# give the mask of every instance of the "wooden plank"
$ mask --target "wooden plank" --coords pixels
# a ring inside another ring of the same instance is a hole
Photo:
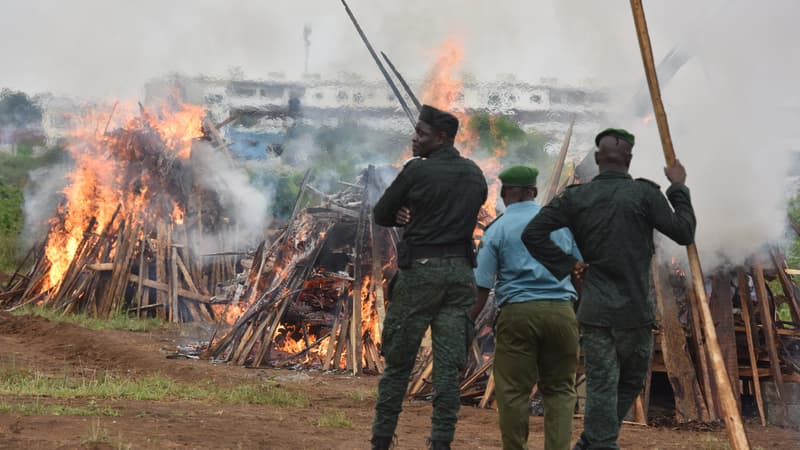
[[[177,289],[178,296],[182,298],[205,304],[211,304],[211,297],[196,293],[183,289]],[[164,293],[169,292],[169,286],[168,284],[148,279],[142,279],[142,285],[146,287],[155,289],[158,292]],[[131,273],[128,278],[132,283],[139,283],[140,277]]]
[[[460,386],[460,390],[465,390],[470,386],[481,376],[489,369],[493,366],[493,357],[488,360],[479,368],[471,375],[462,382]]]
[[[761,263],[757,257],[753,261],[753,271],[754,285],[761,312],[762,331],[764,335],[770,361],[774,382],[776,386],[776,395],[781,407],[784,411],[783,417],[787,417],[786,410],[786,405],[784,399],[784,391],[783,380],[780,367],[780,359],[778,354],[775,331],[769,301],[766,290],[766,284]]]
[[[790,309],[794,323],[800,324],[800,303],[799,305],[794,285],[785,272],[786,268],[785,259],[779,253],[777,250],[773,249],[770,253],[777,273],[786,298],[790,306]]]
[[[350,355],[352,362],[352,368],[353,375],[357,375],[361,369],[363,344],[362,315],[362,287],[364,275],[362,265],[362,255],[364,252],[364,236],[368,227],[369,216],[367,205],[366,189],[364,189],[361,200],[362,202],[353,248],[354,252],[353,259],[353,270],[352,313],[350,343],[352,351]],[[368,183],[368,176],[365,182]]]
[[[194,282],[190,274],[188,269],[180,256],[179,252],[176,251],[174,255],[178,268],[183,276],[184,280],[189,288],[192,292],[199,293],[199,291]]]
[[[254,359],[251,367],[260,367],[262,364],[265,357],[270,353],[272,346],[272,341],[267,339],[267,337],[263,334],[266,333],[266,328],[260,337],[259,346],[256,356]],[[268,324],[271,323],[274,311],[270,311],[256,317],[263,317],[261,321]]]
[[[741,410],[741,395],[738,374],[738,358],[734,324],[732,298],[734,294],[727,271],[715,273],[712,277],[712,286],[709,298],[709,305],[726,368],[738,410]]]
[[[699,361],[700,369],[700,377],[702,381],[703,391],[706,407],[710,421],[715,421],[719,419],[716,406],[716,391],[712,388],[708,356],[702,330],[702,325],[699,302],[691,284],[687,282],[687,297],[689,301],[692,322],[693,334],[693,339],[696,349],[696,354]]]
[[[251,320],[248,325],[233,354],[229,357],[229,361],[237,361],[240,355],[243,351],[246,344],[249,340],[253,333],[254,325],[256,320]]]
[[[654,258],[652,269],[657,306],[660,316],[661,350],[669,381],[673,389],[675,404],[675,417],[679,423],[685,423],[693,421],[709,422],[709,414],[699,384],[693,363],[686,347],[687,341],[682,325],[679,318],[680,313],[679,308],[668,281],[669,274],[665,268],[657,262],[658,258]],[[644,405],[641,404],[641,414],[644,415]]]
[[[343,318],[342,322],[340,326],[341,331],[336,347],[332,364],[332,369],[340,369],[341,357],[347,343],[350,329],[349,325],[350,319],[350,315],[348,311]]]
[[[424,363],[424,368],[411,386],[408,392],[408,396],[412,397],[416,395],[421,391],[424,386],[425,380],[431,376],[433,368],[433,362],[432,353],[430,353]]]
[[[332,329],[331,327],[330,341],[327,350],[326,355],[324,355],[323,366],[323,371],[329,371],[333,360],[333,356],[335,351],[336,345],[341,337],[341,310],[335,315]],[[340,306],[344,301],[340,295]]]
[[[171,312],[170,314],[172,322],[177,323],[181,321],[178,297],[179,283],[177,261],[177,249],[173,246],[170,247],[170,287],[169,294],[170,298]]]
[[[372,290],[375,296],[375,306],[378,318],[378,329],[381,334],[383,330],[383,325],[385,318],[385,302],[383,286],[383,261],[381,255],[381,240],[379,239],[383,234],[383,230],[378,230],[377,236],[374,221],[369,220],[370,234],[371,238],[372,264],[373,271],[371,279],[372,285]]]
[[[167,231],[167,227],[163,220],[159,220],[156,226],[157,232],[155,261],[156,263],[156,282],[167,286],[167,261],[168,257],[167,252],[168,248]],[[167,290],[163,290],[157,289],[155,302],[159,304],[168,304],[168,299]],[[167,317],[167,308],[159,308],[157,311],[157,317],[163,320]]]
[[[754,348],[750,309],[751,298],[747,276],[741,268],[737,272],[737,279],[740,304],[745,331],[748,351],[748,355],[752,372],[755,397],[760,419],[762,426],[766,426],[765,410],[764,408],[758,371],[756,353]]]
[[[147,277],[146,270],[148,269],[145,265],[145,240],[148,238],[145,232],[140,243],[138,273],[140,274],[140,278],[137,284],[136,294],[135,295],[137,316],[141,317],[143,289],[142,280]]]
[[[489,401],[492,396],[494,392],[495,385],[494,376],[494,371],[491,372],[487,385],[481,400],[478,406],[483,409],[487,407],[489,403]]]
[[[244,365],[248,356],[250,353],[255,343],[261,339],[262,345],[264,341],[263,334],[265,329],[269,321],[263,320],[259,325],[252,337],[247,344],[244,349],[239,358],[234,362],[239,365]]]
[[[94,271],[112,271],[116,265],[112,262],[108,262],[106,263],[94,263],[88,264],[87,263],[86,268]]]

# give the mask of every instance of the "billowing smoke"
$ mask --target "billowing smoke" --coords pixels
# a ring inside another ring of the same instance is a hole
[[[195,167],[195,183],[216,194],[218,202],[228,221],[218,232],[205,234],[199,231],[193,242],[200,254],[229,251],[238,251],[249,246],[257,245],[264,237],[266,227],[271,217],[269,213],[273,200],[274,191],[268,190],[258,190],[250,181],[247,171],[237,165],[207,142],[203,141],[194,144],[192,161]]]
[[[796,125],[799,111],[790,99],[800,72],[800,61],[790,57],[792,43],[800,39],[800,31],[790,18],[800,12],[800,5],[789,1],[779,1],[764,5],[741,1],[724,1],[698,8],[681,8],[672,1],[668,5],[648,1],[646,10],[657,63],[676,48],[686,59],[670,79],[674,66],[662,69],[662,91],[676,152],[688,171],[687,185],[691,188],[698,219],[697,243],[705,266],[710,267],[726,262],[739,263],[765,243],[781,239],[785,229],[787,189],[786,178],[792,151],[800,150]],[[581,2],[591,17],[571,2],[564,2],[574,7],[562,6],[561,21],[572,26],[596,25],[591,29],[592,39],[578,42],[575,48],[615,90],[610,99],[611,120],[608,126],[628,127],[638,136],[631,173],[668,185],[662,170],[664,162],[655,120],[642,120],[639,92],[644,91],[644,76],[628,2],[590,6]],[[652,112],[648,96],[644,96],[648,115]]]

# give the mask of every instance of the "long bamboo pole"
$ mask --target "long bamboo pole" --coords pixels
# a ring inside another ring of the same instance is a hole
[[[708,303],[698,252],[695,244],[689,244],[687,250],[693,286],[697,298],[713,372],[720,397],[719,401],[731,448],[735,450],[745,450],[750,448],[748,440],[728,376]],[[674,166],[676,159],[665,110],[662,101],[644,11],[641,0],[630,0],[644,67],[666,162],[668,166]]]
[[[548,187],[544,194],[542,201],[542,205],[546,205],[557,195],[559,184],[570,143],[575,121],[575,117],[573,117],[565,137],[556,163],[552,169],[549,182]]]

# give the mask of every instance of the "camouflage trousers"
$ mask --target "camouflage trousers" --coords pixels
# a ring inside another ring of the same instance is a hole
[[[471,334],[473,325],[467,313],[476,298],[476,287],[472,268],[467,258],[427,258],[415,260],[410,268],[401,270],[394,281],[389,296],[390,301],[382,335],[382,353],[385,358],[385,370],[379,382],[372,432],[373,436],[390,437],[394,434],[409,380],[420,344],[427,328],[431,327],[433,358],[432,384],[434,389],[431,440],[449,442],[453,440],[458,411],[460,407],[459,376],[466,363],[467,339]]]
[[[653,347],[652,326],[628,329],[619,329],[581,325],[581,344],[583,352],[586,377],[586,401],[584,421],[584,429],[581,439],[589,449],[619,449],[617,442],[621,423],[644,386]]]

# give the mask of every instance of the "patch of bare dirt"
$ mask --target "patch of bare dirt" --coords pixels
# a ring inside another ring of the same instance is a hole
[[[166,359],[185,338],[185,330],[168,330],[151,333],[88,330],[72,325],[54,323],[40,317],[0,314],[0,360],[36,370],[57,372],[72,368],[108,369],[136,376],[159,373],[184,381],[194,382],[208,380],[220,385],[262,383],[266,379],[275,380],[291,391],[304,393],[311,402],[307,408],[296,408],[258,405],[233,405],[202,401],[155,401],[29,398],[3,397],[2,402],[26,404],[109,407],[119,412],[117,417],[100,417],[0,414],[0,449],[125,449],[185,449],[189,448],[212,449],[369,449],[369,434],[377,377],[354,377],[338,374],[281,370],[258,370],[212,364],[206,361]],[[619,443],[626,449],[728,449],[724,429],[703,432],[625,425]],[[454,449],[496,449],[501,447],[496,411],[465,407],[461,409]],[[430,425],[430,404],[426,402],[407,402],[398,427],[398,449],[424,449]],[[773,449],[796,448],[800,434],[793,430],[747,424],[753,448]],[[541,417],[531,417],[530,449],[543,449],[543,423]],[[319,419],[341,411],[352,425],[333,429],[319,426]],[[581,423],[575,420],[575,438],[579,434]]]

